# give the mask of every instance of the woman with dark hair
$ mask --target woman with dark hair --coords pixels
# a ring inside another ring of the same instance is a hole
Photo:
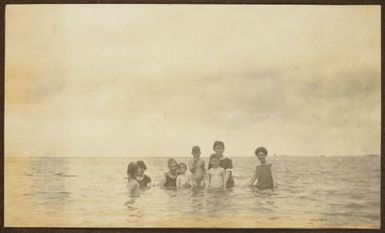
[[[219,159],[219,166],[225,169],[224,189],[230,188],[234,187],[234,181],[232,175],[232,168],[233,170],[232,160],[224,156],[223,154],[225,147],[223,142],[221,141],[215,141],[213,146],[213,150],[216,152],[210,156],[210,162],[209,160],[208,170],[212,167],[211,163],[211,159],[214,157],[218,157]]]
[[[140,188],[146,188],[151,186],[151,178],[148,176],[144,174],[144,172],[147,168],[145,162],[140,160],[136,162],[138,168],[135,176],[136,181],[139,183]]]
[[[135,162],[130,162],[127,168],[128,183],[127,186],[130,198],[131,197],[137,197],[140,195],[140,191],[139,184],[136,180],[135,175],[136,175],[138,166],[137,165]]]

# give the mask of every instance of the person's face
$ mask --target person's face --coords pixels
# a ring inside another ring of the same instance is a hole
[[[222,155],[224,151],[224,147],[221,145],[217,145],[214,147],[214,151],[217,153],[215,154]]]
[[[202,154],[198,151],[196,151],[192,153],[193,157],[194,160],[198,160],[200,158],[200,154]]]
[[[169,172],[176,173],[178,169],[178,165],[175,163],[173,163],[169,165],[169,169],[171,171]]]
[[[144,173],[145,169],[141,167],[138,167],[137,172],[138,175],[142,176]]]
[[[261,162],[265,162],[266,154],[263,152],[258,152],[257,155],[258,160]]]
[[[179,170],[181,174],[185,174],[186,170],[187,170],[185,166],[181,166],[180,165]]]
[[[215,168],[219,166],[219,160],[217,158],[213,158],[211,161],[211,162],[212,167],[216,167]]]

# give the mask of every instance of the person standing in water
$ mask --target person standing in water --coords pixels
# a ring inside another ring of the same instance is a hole
[[[212,166],[211,161],[213,157],[218,156],[219,160],[219,166],[225,169],[224,189],[230,188],[234,187],[234,181],[232,175],[232,168],[233,170],[232,160],[224,156],[223,154],[225,147],[223,142],[221,141],[215,141],[213,147],[215,153],[210,156],[210,161],[208,167],[209,170]]]
[[[252,178],[250,182],[250,185],[257,187],[259,189],[272,189],[274,188],[272,171],[271,168],[272,164],[267,163],[266,161],[266,157],[268,153],[267,149],[263,147],[260,147],[255,150],[255,154],[257,157],[261,165],[257,165]]]
[[[191,177],[192,183],[193,188],[202,187],[206,186],[205,185],[205,180],[207,179],[206,174],[206,170],[204,160],[200,159],[201,152],[199,146],[193,146],[192,148],[192,152],[193,158],[188,162],[188,166],[190,171],[192,175]]]
[[[142,188],[146,188],[151,186],[151,178],[148,176],[144,174],[144,172],[147,168],[145,162],[140,160],[136,162],[138,169],[137,167],[137,172],[135,176],[136,181],[139,183],[141,189]]]
[[[164,173],[164,177],[160,184],[161,187],[169,188],[173,189],[177,187],[177,183],[176,181],[178,174],[178,164],[176,160],[172,158],[170,158],[167,163],[169,170],[168,172]]]
[[[215,154],[216,155],[213,155],[211,159],[211,163],[210,163],[212,167],[208,170],[208,188],[210,189],[214,189],[218,190],[222,189],[223,191],[225,182],[224,183],[225,175],[225,169],[219,166],[219,156]]]
[[[130,162],[127,168],[128,183],[127,185],[129,196],[132,197],[138,197],[140,194],[140,190],[139,183],[136,181],[135,176],[137,172],[137,164],[134,162]]]
[[[192,186],[191,178],[189,174],[186,174],[187,168],[186,164],[184,163],[179,163],[178,168],[179,166],[179,173],[176,180],[177,184],[177,188],[191,188]]]

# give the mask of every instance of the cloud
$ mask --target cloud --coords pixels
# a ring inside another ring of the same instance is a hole
[[[350,7],[234,6],[146,6],[142,5],[102,6],[13,6],[7,8],[6,59],[6,154],[104,155],[109,154],[156,154],[162,155],[177,154],[194,144],[200,144],[209,149],[213,140],[221,139],[229,143],[228,152],[239,156],[249,152],[258,144],[263,144],[280,153],[310,154],[314,153],[335,154],[367,153],[378,152],[380,148],[380,11],[378,7]]]

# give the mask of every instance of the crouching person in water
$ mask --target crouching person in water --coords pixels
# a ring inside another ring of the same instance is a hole
[[[176,160],[172,158],[170,158],[167,163],[169,170],[168,172],[164,173],[164,177],[162,181],[160,182],[160,186],[165,188],[172,189],[176,189],[177,185],[178,168],[178,164]]]
[[[252,178],[250,182],[250,185],[257,187],[259,189],[274,189],[272,170],[271,168],[272,164],[266,162],[266,157],[268,153],[265,147],[260,147],[255,150],[255,154],[257,157],[260,163],[261,164],[257,165]]]
[[[140,189],[139,184],[136,180],[135,176],[137,172],[137,164],[134,162],[130,162],[127,168],[128,183],[127,185],[129,196],[132,197],[138,197],[140,194]]]

